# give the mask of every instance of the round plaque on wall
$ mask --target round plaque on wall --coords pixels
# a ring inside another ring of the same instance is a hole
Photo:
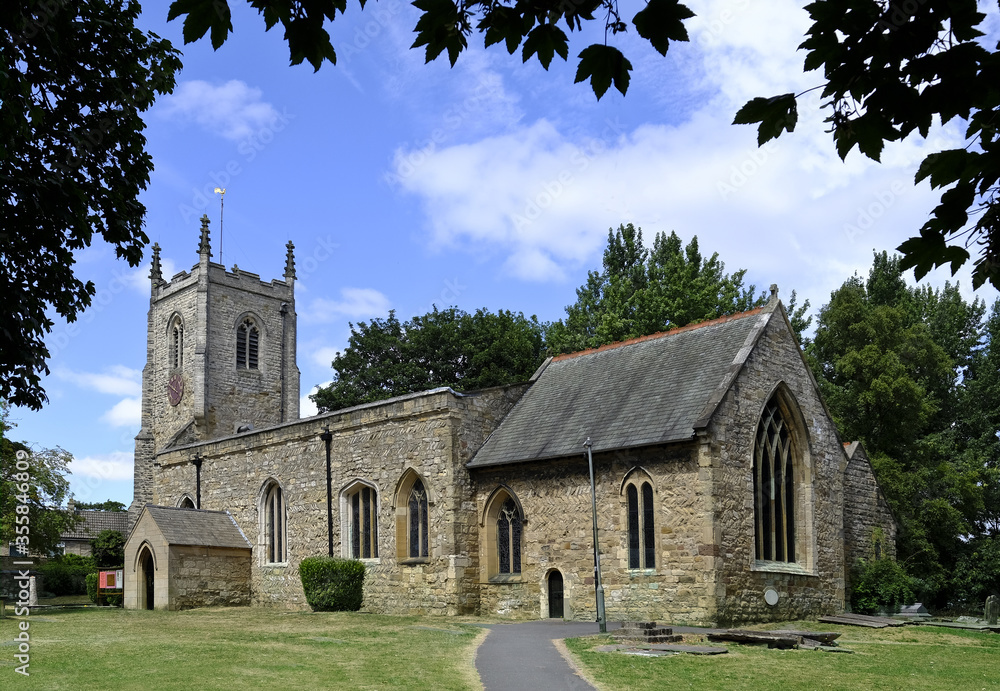
[[[775,589],[771,588],[767,588],[764,592],[764,597],[765,601],[768,605],[772,606],[776,605],[779,599],[779,594]]]

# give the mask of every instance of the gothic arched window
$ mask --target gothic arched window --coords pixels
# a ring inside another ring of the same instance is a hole
[[[796,562],[796,540],[795,507],[796,496],[795,461],[790,431],[776,399],[772,397],[763,410],[756,433],[753,462],[753,474],[756,558],[763,561]]]
[[[628,548],[628,569],[655,569],[655,556],[656,552],[654,522],[655,509],[653,491],[651,483],[645,480],[641,474],[630,479],[625,486]]]
[[[408,558],[428,557],[428,502],[426,493],[422,482],[418,479],[410,490],[407,505],[408,539]]]
[[[286,511],[282,489],[276,481],[271,481],[265,490],[261,511],[261,523],[265,563],[283,563],[287,561]]]
[[[355,559],[375,559],[379,557],[378,546],[378,494],[375,488],[359,481],[342,494],[345,520],[341,523],[345,529],[343,537],[345,541],[345,556]]]
[[[259,368],[259,346],[260,332],[253,319],[248,317],[241,322],[237,329],[236,362],[237,368],[255,370]]]

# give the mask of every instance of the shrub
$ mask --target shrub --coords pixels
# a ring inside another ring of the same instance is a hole
[[[120,567],[124,561],[124,551],[125,537],[121,532],[114,530],[104,530],[99,533],[97,537],[90,541],[94,559],[98,567]]]
[[[43,586],[46,592],[58,596],[84,594],[86,590],[84,580],[86,575],[94,571],[95,567],[93,559],[72,554],[67,554],[56,557],[38,566],[38,570],[44,578]]]
[[[299,571],[308,604],[315,611],[356,611],[360,609],[363,601],[363,585],[365,566],[361,561],[327,557],[309,557],[300,562]]]
[[[883,611],[889,613],[897,613],[903,604],[912,604],[914,600],[914,581],[894,559],[875,559],[873,560],[859,560],[852,570],[852,583],[851,604],[853,612],[863,614],[876,614]]]
[[[94,572],[86,575],[86,591],[88,596],[93,603],[98,603],[98,573]],[[104,595],[105,604],[113,606],[121,606],[123,597],[122,592],[110,593],[105,592]]]

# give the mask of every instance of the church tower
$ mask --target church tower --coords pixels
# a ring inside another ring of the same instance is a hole
[[[162,277],[158,243],[152,246],[151,293],[147,325],[147,359],[143,371],[141,429],[135,440],[134,496],[129,521],[134,521],[145,504],[155,501],[153,475],[155,454],[171,447],[230,436],[239,432],[299,419],[299,371],[296,364],[296,318],[294,298],[295,267],[292,242],[288,243],[283,280],[261,281],[259,275],[212,262],[208,216],[202,216],[197,264],[188,272],[180,272],[167,281]]]

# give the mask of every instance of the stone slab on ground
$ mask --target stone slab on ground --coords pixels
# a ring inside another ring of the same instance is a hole
[[[859,626],[873,628],[900,627],[912,622],[887,618],[849,613],[819,617],[818,621],[824,623]]]

